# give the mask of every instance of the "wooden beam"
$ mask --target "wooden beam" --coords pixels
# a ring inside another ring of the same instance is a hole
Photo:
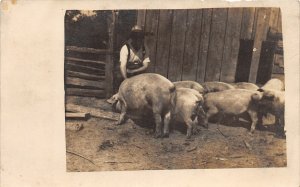
[[[199,49],[200,37],[199,32],[201,31],[202,11],[201,9],[198,9],[194,10],[188,10],[187,25],[187,29],[185,41],[184,56],[184,61],[182,69],[182,80],[191,80],[195,81],[197,76],[197,69],[198,53]]]
[[[154,72],[155,68],[156,60],[156,54],[157,38],[158,26],[159,10],[148,10],[146,11],[145,30],[146,32],[150,32],[153,33],[153,36],[146,36],[145,41],[147,42],[145,42],[148,47],[150,51],[150,63],[148,69],[147,67],[147,72]]]
[[[89,113],[92,117],[96,117],[105,119],[117,121],[119,118],[119,116],[120,114],[108,111],[103,110],[99,108],[87,107],[79,105],[71,104],[72,103],[67,103],[66,106],[66,110],[69,111],[74,111],[78,112]]]
[[[89,80],[96,80],[94,81],[104,80],[105,78],[105,76],[101,76],[95,75],[84,73],[78,72],[67,70],[66,73],[67,76],[79,78]]]
[[[255,36],[251,64],[249,78],[249,82],[256,83],[257,72],[258,70],[259,62],[261,51],[262,42],[266,39],[267,34],[269,26],[270,10],[272,9],[268,8],[258,8],[257,19]]]
[[[169,54],[170,44],[171,34],[170,30],[172,27],[172,10],[160,10],[159,21],[158,35],[157,46],[156,62],[155,67],[155,72],[164,76],[167,77],[168,69],[168,64]]]
[[[228,10],[227,8],[216,8],[218,9],[213,9],[212,18],[211,29],[209,46],[207,63],[206,70],[205,81],[219,81],[220,77],[220,72],[223,53],[225,34],[227,18],[227,14]]]
[[[243,15],[242,19],[241,28],[240,38],[243,39],[251,39],[252,37],[253,27],[255,16],[255,8],[243,8]]]
[[[71,70],[73,71],[87,73],[95,75],[103,75],[105,74],[104,70],[92,67],[86,66],[84,66],[76,64],[69,62],[68,61],[65,65],[67,70]]]
[[[83,63],[96,65],[101,66],[105,66],[106,63],[102,61],[89,60],[77,58],[69,57],[65,57],[65,60],[77,62],[81,62]]]
[[[277,29],[278,19],[279,12],[279,8],[271,8],[269,23],[270,28],[273,29]]]
[[[75,112],[77,113],[66,112],[65,114],[65,118],[68,119],[76,119],[87,120],[89,118],[90,114],[88,113],[81,113]]]
[[[168,79],[172,81],[179,81],[181,80],[182,68],[184,52],[184,48],[185,38],[186,28],[187,10],[174,10],[173,16],[172,31],[171,41],[170,50],[169,64],[168,75]]]
[[[221,70],[220,81],[225,82],[234,82],[235,80],[235,76],[238,58],[239,49],[240,41],[240,36],[241,24],[243,9],[241,8],[229,8],[228,13],[228,19],[226,29],[225,41],[223,55]]]
[[[96,90],[88,89],[72,88],[66,88],[65,93],[66,91],[66,95],[78,96],[93,97],[104,98],[105,96],[105,91],[103,90]]]
[[[95,88],[96,89],[104,89],[105,84],[104,81],[94,81],[81,79],[79,78],[67,77],[66,80],[66,85],[74,86],[91,87]]]
[[[106,98],[108,98],[112,96],[113,92],[113,86],[114,78],[113,80],[114,70],[114,66],[113,55],[111,54],[107,54],[106,57],[105,75],[106,79],[105,80],[106,84],[105,88],[106,94]],[[108,29],[109,40],[108,41],[108,49],[109,51],[113,51],[114,47],[115,35],[116,14],[114,11],[110,11],[112,12],[111,17],[111,19],[107,19]]]
[[[208,51],[209,41],[210,29],[211,25],[212,9],[203,9],[202,12],[203,12],[202,19],[201,34],[200,32],[201,38],[201,40],[199,48],[198,67],[197,70],[197,81],[200,82],[204,82],[205,78],[206,68]]]
[[[146,10],[138,10],[137,19],[137,25],[142,26],[140,27],[144,28],[145,24]]]
[[[86,53],[104,54],[102,55],[109,53],[111,54],[112,52],[111,50],[101,49],[97,49],[84,47],[70,46],[66,46],[66,51],[72,51]]]

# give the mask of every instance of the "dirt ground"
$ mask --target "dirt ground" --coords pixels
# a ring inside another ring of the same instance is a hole
[[[83,121],[67,120],[66,125],[82,124],[83,128],[78,131],[70,130],[66,128],[66,151],[67,171],[98,171],[121,170],[151,170],[174,169],[191,169],[214,168],[250,168],[273,167],[284,167],[287,165],[286,156],[286,139],[276,137],[272,125],[266,125],[267,130],[256,130],[253,135],[249,135],[249,123],[241,118],[237,121],[227,120],[218,125],[214,123],[210,123],[208,129],[198,127],[199,133],[192,136],[192,140],[187,140],[185,134],[185,129],[172,131],[169,138],[158,139],[154,139],[151,127],[142,127],[129,120],[124,125],[116,126],[114,121],[91,117],[88,121]],[[66,102],[111,111],[110,105],[101,99],[70,96],[66,98]]]

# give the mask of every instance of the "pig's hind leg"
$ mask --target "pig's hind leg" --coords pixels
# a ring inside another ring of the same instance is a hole
[[[158,138],[162,137],[162,115],[161,117],[162,110],[162,106],[159,104],[155,105],[153,107],[153,112],[156,128],[155,132],[155,136],[153,137]]]
[[[252,121],[250,129],[250,133],[253,133],[256,127],[256,126],[258,119],[257,112],[253,110],[248,110],[248,113],[251,119],[251,123]]]
[[[169,130],[170,132],[169,127],[171,118],[171,114],[169,111],[164,117],[164,132],[163,137],[164,137],[168,138],[169,136]]]
[[[120,102],[121,109],[121,113],[119,119],[116,123],[117,125],[121,125],[126,122],[127,118],[128,119],[126,115],[127,110],[127,106],[126,103],[120,100],[119,102]]]

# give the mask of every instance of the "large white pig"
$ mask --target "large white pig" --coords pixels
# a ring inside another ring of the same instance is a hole
[[[223,91],[226,90],[231,89],[235,89],[234,86],[231,85],[227,83],[214,81],[212,82],[205,82],[200,84],[203,86],[203,87],[206,93],[215,92]]]
[[[265,84],[265,85],[261,87],[261,90],[274,90],[283,91],[284,89],[284,85],[282,81],[278,79],[274,78],[272,79],[271,79],[266,83]]]
[[[184,123],[187,127],[187,135],[186,133],[187,138],[191,138],[192,131],[196,129],[195,126],[201,120],[198,118],[204,118],[205,114],[202,107],[204,101],[202,95],[197,91],[193,89],[187,88],[176,88],[176,93],[172,95],[171,100],[171,113],[166,116],[165,119],[167,122],[165,123],[166,135],[167,137],[169,132],[168,122],[171,120],[171,124],[175,123],[178,124],[178,123],[182,124]]]
[[[241,89],[232,89],[219,92],[215,92],[209,93],[204,96],[204,109],[206,112],[206,117],[203,123],[207,124],[210,117],[218,113],[220,113],[228,115],[232,115],[236,116],[244,113],[248,113],[251,119],[251,125],[250,132],[254,132],[258,119],[257,112],[258,102],[262,97],[260,92],[251,90]]]
[[[253,90],[255,91],[259,89],[260,88],[256,85],[252,83],[246,82],[238,82],[236,83],[231,83],[231,85],[235,87],[237,89],[242,89]]]
[[[203,87],[198,83],[194,81],[176,81],[178,82],[173,82],[173,84],[174,84],[176,88],[188,88],[193,89],[197,91],[201,94],[204,94],[204,90],[205,91]]]
[[[119,125],[125,122],[127,117],[134,116],[153,116],[156,125],[155,132],[155,138],[162,137],[162,128],[163,120],[170,111],[171,104],[170,103],[171,99],[171,95],[175,93],[175,87],[169,80],[162,76],[158,74],[150,73],[144,73],[124,80],[121,84],[116,98],[118,102],[121,112],[120,117],[117,123]],[[145,119],[146,121],[149,119]]]

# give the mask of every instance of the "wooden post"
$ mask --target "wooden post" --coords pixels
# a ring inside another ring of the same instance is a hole
[[[258,8],[257,19],[255,36],[253,50],[251,65],[250,70],[249,78],[249,82],[256,83],[257,72],[258,70],[259,62],[261,51],[262,42],[266,39],[267,33],[269,26],[270,10],[272,9],[268,8]]]
[[[138,10],[137,19],[137,25],[141,26],[143,29],[145,25],[146,11],[146,10]]]
[[[221,67],[221,71],[220,80],[224,82],[234,82],[235,80],[235,76],[237,64],[239,50],[240,40],[239,41],[240,36],[241,24],[243,9],[241,8],[229,8],[228,13],[228,19],[226,29],[225,42],[224,46],[222,63]]]
[[[105,75],[105,84],[106,97],[109,98],[113,93],[113,77],[114,63],[113,59],[114,39],[115,30],[116,16],[114,11],[111,11],[111,16],[108,16],[107,22],[108,24],[108,33],[109,37],[108,46],[108,52],[106,55]]]

